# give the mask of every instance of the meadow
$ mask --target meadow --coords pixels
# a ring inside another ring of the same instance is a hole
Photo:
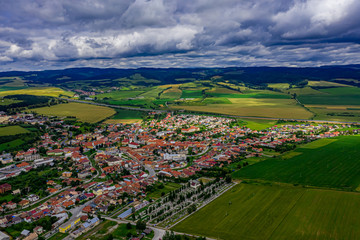
[[[270,158],[269,159],[247,167],[233,173],[233,178],[246,179],[259,179],[269,181],[280,182],[304,185],[320,187],[341,189],[351,191],[359,189],[360,183],[360,161],[359,157],[360,151],[360,136],[341,136],[333,139],[321,139],[298,148],[292,152],[285,153],[284,157]]]
[[[181,185],[177,183],[170,182],[166,182],[168,183],[163,184],[163,188],[159,188],[159,184],[157,184],[153,187],[157,188],[154,191],[147,195],[148,198],[157,199],[161,197],[163,195],[161,194],[166,194],[181,187]]]
[[[10,105],[10,104],[22,102],[21,100],[10,99],[4,98],[0,100],[0,105],[3,106]]]
[[[55,87],[36,87],[32,88],[27,88],[18,90],[4,91],[0,91],[0,96],[15,95],[22,94],[29,95],[42,96],[59,97],[63,96],[70,97],[71,97],[75,94],[73,93],[68,91],[64,91],[63,89]]]
[[[203,90],[182,90],[182,93],[181,98],[202,98],[204,97],[202,91]]]
[[[130,98],[134,98],[141,94],[145,92],[146,91],[138,90],[122,90],[118,91],[113,91],[109,93],[107,93],[99,94],[95,96],[96,98],[102,100],[100,99],[108,98],[114,100],[120,100]]]
[[[204,112],[223,114],[238,116],[267,117],[272,118],[283,118],[302,119],[306,119],[311,118],[313,114],[309,112],[305,109],[299,105],[292,99],[271,99],[249,98],[232,98],[228,100],[230,100],[232,104],[213,104],[205,106],[172,106],[172,108],[177,109],[183,109],[191,111]]]
[[[172,230],[191,234],[202,235],[218,239],[230,240],[237,239],[305,239],[356,239],[360,234],[359,222],[360,212],[354,210],[360,208],[360,194],[316,189],[306,189],[298,187],[254,185],[246,184],[239,184],[188,218],[176,225]]]
[[[116,114],[111,117],[111,119],[106,120],[105,123],[112,124],[116,124],[121,123],[128,124],[140,122],[142,121],[142,112],[138,111],[122,109],[114,109],[116,110]]]
[[[251,129],[256,130],[262,130],[273,126],[276,125],[277,121],[273,120],[257,119],[241,119],[241,121],[243,121],[245,126]]]
[[[343,121],[352,122],[356,122],[360,121],[360,109],[358,105],[356,106],[331,105],[330,105],[305,105],[309,110],[315,114],[314,119],[323,120]]]
[[[170,88],[165,90],[164,90],[160,96],[160,98],[165,99],[171,98],[178,99],[180,98],[182,94],[182,90],[178,88],[181,86],[179,84],[173,85],[164,85],[160,87],[166,88]]]
[[[323,94],[301,94],[297,97],[300,102],[304,104],[308,104],[331,105],[360,105],[360,88],[350,87],[337,87],[333,88],[329,88],[319,89],[317,90]]]
[[[140,95],[140,97],[149,98],[158,98],[160,95],[164,90],[163,88],[158,87],[154,87],[144,93]]]
[[[15,135],[18,134],[29,133],[29,131],[24,128],[23,128],[20,126],[7,126],[5,127],[0,127],[0,137],[3,136]]]
[[[77,120],[84,122],[94,123],[98,122],[115,114],[116,113],[114,109],[106,107],[87,104],[77,103],[68,103],[66,104],[60,104],[49,107],[36,108],[31,110],[41,114],[51,116],[56,116],[63,117],[72,116],[77,118]]]

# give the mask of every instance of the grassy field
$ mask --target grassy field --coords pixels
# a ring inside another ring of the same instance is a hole
[[[262,130],[275,125],[277,121],[273,120],[255,119],[241,119],[244,123],[244,125],[251,129],[256,130]]]
[[[360,136],[342,136],[332,139],[324,139],[316,141],[295,150],[296,153],[289,157],[287,152],[284,158],[272,158],[242,169],[232,175],[236,178],[245,179],[260,179],[269,181],[282,182],[321,187],[342,189],[352,191],[358,189],[360,182],[360,151]]]
[[[181,98],[203,98],[202,90],[182,90],[182,93]]]
[[[42,96],[46,96],[55,97],[64,96],[71,97],[75,94],[74,93],[62,90],[61,88],[53,87],[39,87],[35,88],[29,88],[17,90],[6,91],[2,91],[0,92],[0,96],[14,95],[21,94],[31,95]]]
[[[51,116],[57,116],[61,117],[74,116],[80,121],[93,123],[98,122],[106,118],[111,116],[116,113],[114,109],[106,107],[87,104],[77,103],[69,103],[65,104],[61,104],[49,107],[45,107],[33,109],[31,110],[41,114]]]
[[[112,118],[105,121],[105,123],[112,124],[116,124],[121,123],[126,124],[137,123],[142,121],[142,112],[138,111],[129,110],[121,109],[116,109],[116,113]]]
[[[172,191],[181,187],[181,185],[176,183],[170,182],[168,182],[164,184],[164,188],[160,189],[161,188],[157,188],[154,192],[150,193],[147,197],[151,198],[156,199],[160,198],[162,193],[166,194],[171,191]],[[159,185],[155,185],[156,187]]]
[[[182,90],[178,88],[181,86],[177,84],[178,85],[164,85],[161,87],[170,87],[170,88],[166,90],[161,94],[160,98],[165,99],[171,98],[178,99],[180,98],[182,94]]]
[[[269,86],[267,87],[271,88],[278,89],[282,90],[287,89],[291,86],[290,85],[289,83],[272,83],[267,85]]]
[[[306,119],[311,118],[313,114],[309,112],[296,103],[294,99],[268,99],[246,98],[232,98],[228,99],[233,103],[231,104],[213,104],[205,106],[175,106],[172,108],[179,109],[183,109],[193,111],[215,113],[232,115],[239,116],[271,117],[278,118],[285,118]]]
[[[127,124],[140,123],[143,121],[140,119],[109,119],[104,121],[105,124]]]
[[[203,235],[218,239],[223,239],[227,240],[240,239],[254,240],[261,239],[329,239],[356,239],[360,234],[360,211],[353,211],[360,208],[360,194],[324,190],[306,189],[297,187],[265,186],[257,185],[239,184],[226,193],[174,227],[173,230],[176,231],[199,235]]]
[[[350,87],[334,87],[336,88],[331,88],[319,89],[318,91],[324,93],[322,94],[302,94],[298,96],[298,99],[301,103],[306,104],[310,104],[333,105],[360,105],[360,88]]]
[[[242,94],[240,93],[209,93],[210,96],[215,97],[234,98],[262,98],[281,99],[290,99],[291,97],[290,95],[284,94],[276,94],[272,92],[255,92],[253,93]]]
[[[111,118],[114,119],[142,119],[142,112],[138,111],[122,109],[116,109],[116,114]]]
[[[136,90],[128,90],[124,91],[114,91],[109,93],[105,93],[96,95],[97,99],[100,99],[109,98],[113,100],[120,100],[124,99],[137,97],[139,95],[145,92],[146,91]]]
[[[0,127],[0,137],[3,136],[15,135],[17,134],[28,133],[29,131],[25,129],[20,126],[9,126],[5,127]]]
[[[325,81],[308,81],[308,85],[310,86],[321,87],[349,87],[349,85],[342,84],[333,82]]]
[[[10,105],[10,104],[22,102],[21,100],[10,99],[4,98],[0,100],[0,105],[7,106],[5,105]]]
[[[359,106],[353,106],[331,105],[305,105],[305,106],[317,115],[313,118],[315,119],[322,120],[326,120],[343,121],[356,122],[360,121],[360,110]]]

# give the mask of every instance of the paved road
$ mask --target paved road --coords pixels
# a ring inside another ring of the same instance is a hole
[[[144,165],[144,167],[149,173],[149,177],[152,177],[156,175],[155,170],[148,165]]]

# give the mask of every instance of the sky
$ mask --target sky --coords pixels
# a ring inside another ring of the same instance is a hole
[[[308,66],[360,64],[360,0],[169,0],[0,0],[0,71],[58,69],[75,67],[124,68],[153,67],[163,68],[172,67],[284,66]]]

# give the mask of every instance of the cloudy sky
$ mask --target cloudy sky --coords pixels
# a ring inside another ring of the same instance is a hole
[[[123,68],[146,67],[193,67],[256,66],[313,66],[339,64],[360,64],[360,0],[354,0],[135,0],[0,0],[0,71],[53,69],[84,66],[89,67],[112,67]]]

